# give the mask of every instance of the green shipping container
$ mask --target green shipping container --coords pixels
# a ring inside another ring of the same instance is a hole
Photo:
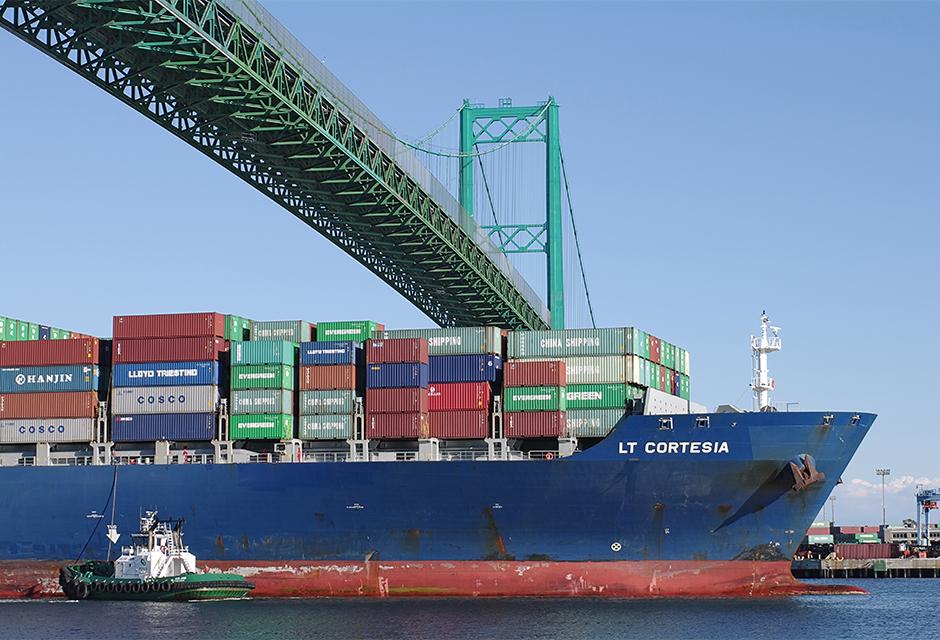
[[[859,534],[855,534],[856,540],[861,543],[880,543],[881,541],[880,535],[876,533],[863,533]]]
[[[232,342],[231,347],[231,365],[240,365],[286,364],[294,367],[297,357],[298,345],[293,342],[278,340],[258,340],[260,341]]]
[[[350,439],[354,437],[354,417],[350,415],[302,415],[299,421],[299,438],[305,440],[321,440]]]
[[[59,329],[51,326],[50,331],[50,340],[57,340],[62,339],[61,336],[62,331]]]
[[[316,333],[315,340],[320,341],[356,341],[361,342],[371,338],[375,332],[384,330],[384,326],[374,321],[363,320],[361,321],[318,322],[316,326]]]
[[[621,409],[597,409],[589,410],[581,409],[579,410],[568,410],[567,415],[567,424],[569,433],[573,436],[579,438],[606,437],[626,413]]]
[[[341,389],[339,390],[319,390],[301,391],[300,397],[299,411],[301,415],[352,415],[355,410],[355,391]]]
[[[373,337],[383,339],[416,338],[425,338],[428,342],[429,356],[446,355],[502,354],[502,338],[501,329],[497,327],[455,327],[453,328],[393,330],[377,331]]]
[[[244,389],[233,391],[229,402],[231,414],[277,414],[294,412],[293,391],[282,389]]]
[[[311,341],[313,333],[313,325],[305,321],[299,320],[295,321],[275,321],[251,322],[251,334],[252,340],[281,340],[292,341],[297,343]]]
[[[4,340],[7,341],[15,341],[19,339],[18,321],[11,318],[6,319],[5,335]]]
[[[642,397],[642,389],[626,384],[585,384],[573,385],[569,384],[566,389],[566,406],[568,410],[587,409],[617,409],[624,410],[628,401]]]
[[[251,339],[251,320],[235,315],[227,315],[225,326],[225,339],[233,341],[246,341]]]
[[[690,400],[690,380],[689,376],[680,373],[680,386],[678,392],[679,397],[685,400]]]
[[[17,340],[22,341],[29,340],[30,331],[29,327],[30,323],[23,321],[19,321],[17,324]],[[37,328],[37,336],[38,334],[38,326]]]
[[[231,390],[248,389],[286,389],[293,390],[295,376],[293,367],[285,365],[270,364],[266,365],[241,365],[231,367]]]
[[[831,535],[810,535],[807,537],[808,541],[808,544],[834,544],[834,536],[830,534]]]
[[[670,343],[664,341],[662,342],[661,359],[661,364],[669,369],[675,369],[675,346]]]
[[[514,331],[509,333],[508,342],[508,357],[520,359],[545,358],[554,358],[584,356],[624,355],[626,347],[625,340],[626,335],[624,328],[609,328],[605,329],[581,329],[546,331]]]
[[[544,411],[566,411],[565,387],[511,387],[504,389],[504,411],[509,412]]]
[[[648,376],[647,385],[652,388],[661,390],[660,365],[655,363],[649,362],[647,365],[647,372]]]
[[[27,340],[34,341],[40,339],[40,326],[35,323],[28,323],[28,335]]]
[[[6,317],[0,316],[0,341],[4,341],[7,339],[6,332],[6,328],[9,321]]]
[[[232,440],[277,440],[293,438],[294,430],[294,420],[292,414],[282,414],[264,415],[253,414],[249,415],[231,415],[229,425],[229,435]]]
[[[631,327],[625,329],[625,337],[627,346],[626,350],[627,354],[633,355],[637,355],[648,360],[650,355],[649,348],[649,335],[641,330]]]

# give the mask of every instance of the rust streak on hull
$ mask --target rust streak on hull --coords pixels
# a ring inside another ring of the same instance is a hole
[[[605,597],[628,598],[715,597],[781,597],[810,594],[865,594],[862,588],[838,585],[813,585],[800,582],[791,575],[789,561],[635,561],[623,562],[417,561],[316,562],[312,561],[264,562],[216,562],[200,563],[205,571],[243,574],[257,585],[252,597],[533,597]],[[0,565],[0,598],[38,598],[62,596],[56,581],[60,562],[2,561]]]

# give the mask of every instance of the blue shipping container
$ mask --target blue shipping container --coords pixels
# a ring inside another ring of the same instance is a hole
[[[427,388],[429,383],[429,365],[425,364],[371,364],[366,367],[366,387],[371,388],[397,388],[416,387]]]
[[[41,325],[39,327],[39,340],[49,340],[51,337],[51,329],[49,326]]]
[[[150,442],[158,440],[189,441],[203,441],[213,439],[216,429],[216,419],[213,413],[197,413],[193,414],[164,414],[117,416],[112,417],[112,441],[117,442]]]
[[[215,385],[219,384],[219,366],[217,362],[212,361],[198,362],[154,363],[134,364],[115,364],[113,368],[113,386],[118,387],[151,386]]]
[[[465,382],[497,382],[501,379],[502,371],[502,359],[498,356],[486,354],[482,355],[464,355],[430,356],[430,383]]]
[[[94,391],[98,389],[99,377],[99,368],[94,365],[75,365],[71,366],[28,367],[0,368],[0,393],[62,392]]]
[[[352,341],[316,341],[302,343],[300,350],[300,364],[306,366],[333,365],[354,365],[361,361],[361,350],[358,344]]]

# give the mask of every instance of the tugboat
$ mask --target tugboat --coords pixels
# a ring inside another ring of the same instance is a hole
[[[205,574],[197,571],[195,557],[182,542],[182,520],[159,520],[156,512],[147,511],[140,521],[140,532],[132,535],[133,545],[122,548],[121,556],[113,562],[92,561],[61,567],[58,582],[69,599],[80,600],[190,601],[197,600],[243,598],[255,587],[242,576],[233,574]],[[118,536],[114,525],[110,525],[108,535],[115,543]]]

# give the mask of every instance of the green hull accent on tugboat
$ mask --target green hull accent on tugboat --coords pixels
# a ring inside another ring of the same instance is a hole
[[[108,562],[92,561],[60,568],[59,583],[68,598],[76,600],[190,601],[197,600],[243,598],[255,587],[242,576],[231,574],[211,574],[189,573],[174,577],[142,579],[115,578],[113,564]]]

